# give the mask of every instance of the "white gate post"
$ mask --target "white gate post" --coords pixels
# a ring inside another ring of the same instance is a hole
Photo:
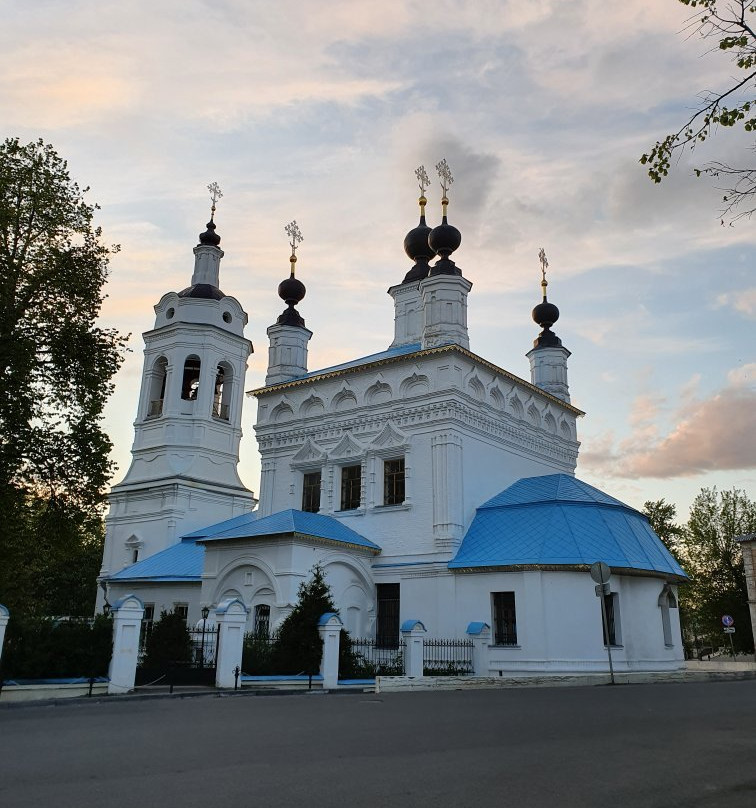
[[[215,611],[219,634],[216,664],[216,678],[215,685],[219,688],[233,688],[237,682],[236,677],[236,668],[241,673],[245,628],[250,609],[238,598],[230,598],[220,602]]]
[[[320,672],[323,678],[323,689],[335,689],[338,685],[340,632],[343,626],[342,622],[336,613],[324,613],[320,618],[318,624],[318,629],[323,645]]]
[[[6,629],[9,619],[9,610],[4,605],[0,604],[0,661],[2,660],[2,656],[4,640]],[[3,684],[0,680],[0,686]]]
[[[489,658],[490,626],[484,622],[471,622],[468,626],[466,632],[473,641],[473,672],[475,676],[486,676],[489,672]]]
[[[401,627],[401,632],[405,645],[406,652],[405,669],[405,676],[412,678],[422,678],[424,669],[424,637],[427,632],[423,622],[412,619],[404,621]]]
[[[131,593],[119,599],[111,608],[113,620],[113,649],[109,671],[108,694],[126,693],[133,690],[138,659],[141,624],[144,612],[144,606],[141,600]]]

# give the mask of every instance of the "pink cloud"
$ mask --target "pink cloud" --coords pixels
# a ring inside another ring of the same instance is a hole
[[[707,472],[753,468],[756,464],[756,390],[743,387],[732,387],[723,390],[712,398],[687,404],[679,412],[679,423],[667,436],[659,440],[646,423],[640,423],[631,437],[620,444],[617,450],[610,448],[604,438],[581,456],[581,463],[589,469],[609,476],[634,479],[647,477],[660,478],[687,477]]]

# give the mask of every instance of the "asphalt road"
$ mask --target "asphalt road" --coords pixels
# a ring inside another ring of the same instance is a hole
[[[304,806],[357,808],[361,806],[513,806],[685,808],[756,808],[756,680],[736,682],[382,694],[211,697],[146,701],[90,702],[0,710],[0,807],[5,808],[119,808],[129,806],[199,808]]]

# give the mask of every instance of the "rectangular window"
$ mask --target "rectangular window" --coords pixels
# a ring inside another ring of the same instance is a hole
[[[400,583],[376,584],[377,603],[376,622],[376,647],[387,648],[398,648],[399,644],[400,612]]]
[[[618,598],[617,593],[604,594],[604,600],[606,611],[606,617],[609,639],[609,645],[620,645],[619,618]],[[607,633],[603,628],[603,621],[602,623],[603,643],[607,645]]]
[[[341,510],[351,510],[359,508],[361,496],[361,465],[347,466],[341,469]]]
[[[494,645],[517,645],[517,634],[516,619],[515,592],[496,592],[492,594],[494,634]]]
[[[304,473],[303,479],[302,511],[317,513],[320,509],[321,473],[319,470],[318,472]]]
[[[384,461],[384,505],[397,505],[403,503],[405,498],[405,462],[404,457]]]
[[[188,620],[188,604],[184,603],[175,603],[173,609],[174,613],[182,617],[185,621]]]

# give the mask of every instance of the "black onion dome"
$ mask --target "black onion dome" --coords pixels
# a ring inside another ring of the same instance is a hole
[[[559,311],[556,305],[550,303],[544,298],[543,302],[535,306],[532,312],[532,320],[543,328],[550,328],[559,318]]]
[[[404,240],[404,250],[408,257],[416,262],[404,278],[403,282],[420,281],[429,275],[429,260],[434,257],[435,253],[429,245],[428,239],[431,229],[425,222],[424,214],[420,219],[419,225],[408,232]]]
[[[559,311],[556,305],[549,303],[544,295],[544,300],[533,308],[532,313],[532,319],[544,329],[534,341],[534,348],[557,347],[562,346],[561,339],[549,329],[559,318]]]
[[[220,244],[221,238],[215,231],[217,227],[212,219],[206,224],[207,230],[199,235],[200,244],[210,246],[217,246]]]
[[[291,276],[280,283],[278,287],[278,291],[279,297],[285,301],[288,307],[277,319],[277,324],[301,327],[305,328],[305,321],[294,307],[298,303],[306,296],[306,289],[304,284],[295,277],[292,270]]]
[[[300,302],[306,296],[306,289],[303,283],[292,275],[288,278],[280,283],[278,287],[278,294],[288,305],[293,306]]]
[[[434,228],[429,235],[429,245],[440,257],[430,271],[430,276],[443,275],[462,275],[461,271],[448,256],[461,245],[461,232],[452,225],[448,224],[446,216],[443,216],[442,224]]]
[[[446,258],[460,246],[461,242],[461,233],[457,228],[447,222],[444,216],[442,224],[432,229],[429,235],[429,244],[433,251],[443,258]]]

